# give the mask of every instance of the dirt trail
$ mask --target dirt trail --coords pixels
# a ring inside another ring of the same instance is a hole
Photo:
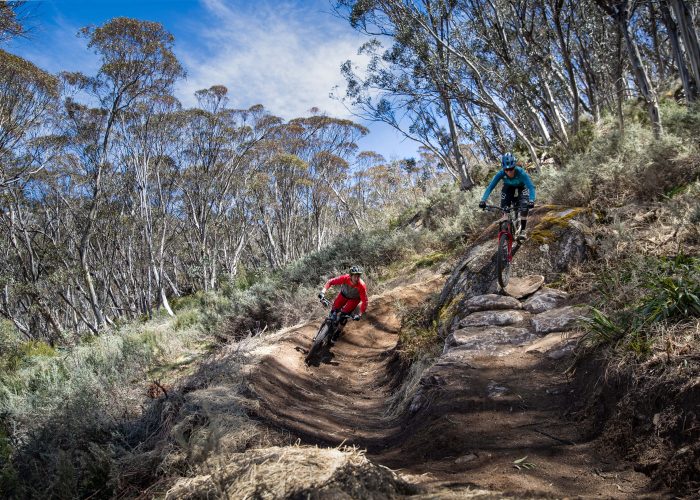
[[[321,365],[307,367],[302,360],[321,321],[290,331],[250,373],[250,387],[259,399],[258,417],[301,438],[303,442],[336,445],[342,442],[368,449],[370,459],[400,472],[440,496],[476,487],[523,496],[630,498],[642,498],[649,479],[613,458],[600,455],[595,442],[588,439],[583,426],[563,417],[576,402],[574,392],[562,375],[561,366],[527,346],[509,346],[486,355],[463,357],[457,352],[444,357],[422,378],[421,397],[430,400],[412,415],[397,419],[387,418],[388,400],[398,381],[392,348],[396,346],[400,321],[396,314],[399,305],[416,306],[441,287],[444,280],[438,276],[428,281],[397,288],[370,300],[370,311],[360,323],[349,323],[344,335]],[[513,462],[526,456],[517,469]]]

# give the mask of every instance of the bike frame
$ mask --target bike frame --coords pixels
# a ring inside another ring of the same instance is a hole
[[[334,312],[332,309],[324,320],[324,323],[322,323],[321,328],[322,328],[324,324],[329,324],[332,329],[328,334],[333,334],[335,329],[337,329],[342,322],[343,319],[348,319],[352,317],[352,314],[344,313],[340,311]],[[324,298],[320,302],[326,307],[330,306],[330,301]]]
[[[500,226],[499,232],[497,235],[497,242],[499,242],[502,235],[506,234],[508,241],[508,262],[511,262],[512,258],[512,250],[514,238],[515,223],[517,220],[518,215],[517,211],[517,207],[513,207],[506,209],[504,209],[499,206],[486,205],[485,210],[502,212],[506,217],[506,219],[499,222]]]

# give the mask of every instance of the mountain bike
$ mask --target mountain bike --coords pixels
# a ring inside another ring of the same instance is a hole
[[[346,324],[347,320],[353,317],[353,315],[339,311],[331,310],[328,316],[323,322],[313,340],[308,353],[305,358],[305,362],[309,364],[317,354],[321,352],[324,347],[329,348],[333,342],[333,336],[338,333],[339,328]],[[321,297],[320,302],[325,307],[330,307],[330,302],[326,299]]]
[[[500,206],[486,205],[485,210],[503,213],[505,218],[501,220],[497,240],[498,244],[497,248],[496,265],[497,278],[501,289],[505,289],[509,281],[511,270],[511,263],[514,251],[513,247],[513,243],[517,238],[520,233],[520,219],[517,207],[511,207],[501,208]]]

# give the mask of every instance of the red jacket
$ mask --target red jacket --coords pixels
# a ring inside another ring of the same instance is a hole
[[[366,286],[363,280],[359,278],[357,285],[353,284],[349,274],[347,274],[328,280],[324,287],[326,289],[330,287],[330,286],[341,285],[341,294],[348,299],[353,300],[360,300],[361,304],[360,311],[364,314],[367,308],[368,300],[367,302]]]

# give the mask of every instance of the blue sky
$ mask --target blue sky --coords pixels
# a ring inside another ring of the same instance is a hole
[[[362,64],[356,50],[365,39],[351,28],[347,22],[334,16],[328,0],[287,1],[195,0],[30,0],[24,9],[29,16],[24,24],[31,29],[28,39],[14,39],[7,49],[52,72],[67,70],[94,73],[99,61],[86,47],[85,40],[75,36],[80,27],[92,24],[99,25],[116,16],[123,16],[159,22],[175,36],[175,53],[187,71],[187,79],[178,85],[176,95],[186,106],[194,104],[193,92],[219,83],[228,87],[232,106],[242,108],[261,103],[271,112],[286,119],[307,115],[310,108],[317,107],[330,115],[354,119],[341,103],[328,97],[335,86],[340,86],[338,93],[342,95],[345,87],[339,68],[347,58]],[[372,131],[360,144],[361,149],[377,151],[388,159],[416,156],[416,143],[404,140],[388,126],[361,122]]]

